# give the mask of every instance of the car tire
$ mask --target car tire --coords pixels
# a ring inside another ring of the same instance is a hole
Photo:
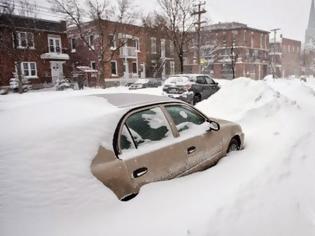
[[[197,95],[194,95],[193,100],[193,105],[195,105],[199,102],[201,101],[201,96],[199,94],[195,94]]]
[[[227,153],[230,153],[231,152],[240,150],[240,146],[239,142],[236,138],[232,138],[229,144],[227,151]]]

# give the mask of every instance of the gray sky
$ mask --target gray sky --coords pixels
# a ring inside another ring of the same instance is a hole
[[[311,4],[311,0],[207,0],[207,8],[209,17],[213,22],[236,21],[247,24],[247,25],[265,30],[269,30],[275,28],[281,28],[281,32],[285,38],[286,37],[301,40],[303,43],[306,28],[308,23],[309,11]],[[135,3],[141,11],[146,12],[158,10],[158,5],[156,0],[134,0]],[[47,0],[33,0],[29,2],[37,1],[39,4],[47,6]]]
[[[305,31],[308,23],[309,11],[311,4],[311,0],[207,0],[207,7],[208,13],[213,22],[224,21],[238,21],[246,24],[252,27],[256,27],[261,29],[268,30],[275,28],[281,28],[281,33],[286,37],[287,37],[304,41]],[[157,9],[156,0],[134,0],[137,4],[147,10],[152,10]]]

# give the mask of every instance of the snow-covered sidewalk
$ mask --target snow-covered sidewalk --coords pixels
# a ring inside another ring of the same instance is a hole
[[[185,177],[144,186],[136,198],[128,202],[119,202],[113,194],[93,177],[89,169],[90,163],[103,136],[101,126],[108,111],[101,108],[103,102],[93,97],[87,99],[81,95],[104,93],[129,92],[127,88],[114,88],[103,90],[68,91],[60,92],[44,92],[4,96],[0,97],[0,236],[49,236],[64,235],[68,236],[127,235],[177,235],[276,236],[315,235],[315,157],[314,153],[315,141],[315,81],[305,83],[297,80],[278,80],[256,81],[243,78],[232,81],[223,81],[221,90],[207,100],[196,106],[209,116],[235,121],[241,124],[245,133],[246,147],[243,151],[230,154],[216,166],[205,171]],[[161,94],[161,88],[133,91],[133,93]],[[75,106],[75,112],[70,114],[64,107]]]

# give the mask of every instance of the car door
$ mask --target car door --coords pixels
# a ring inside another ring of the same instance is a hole
[[[209,85],[210,91],[210,95],[208,96],[210,96],[216,92],[217,92],[219,88],[217,83],[211,78],[209,76],[205,76],[205,78],[207,82],[207,84]]]
[[[209,97],[211,93],[211,89],[209,85],[206,80],[205,76],[197,76],[197,80],[196,81],[198,85],[199,91],[200,89],[201,98],[202,100],[207,98]]]
[[[207,118],[200,113],[196,110],[188,105],[168,105],[164,107],[172,119],[176,127],[179,134],[179,139],[182,143],[183,147],[186,151],[187,163],[187,169],[186,173],[199,169],[218,159],[222,154],[222,148],[223,148],[221,135],[217,132],[208,130],[210,127]]]
[[[134,184],[140,187],[144,184],[156,181],[169,179],[179,175],[186,170],[186,154],[181,143],[176,141],[169,123],[160,106],[155,106],[134,111],[125,118],[120,137],[120,151],[119,158],[124,161]]]

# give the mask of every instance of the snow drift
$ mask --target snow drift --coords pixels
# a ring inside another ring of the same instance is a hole
[[[87,95],[101,92],[93,90],[81,92],[49,92],[7,96],[0,100],[0,234],[5,236],[36,235],[146,235],[258,235],[265,236],[315,235],[315,186],[312,181],[315,177],[314,167],[315,125],[315,84],[312,80],[305,83],[295,80],[277,80],[255,81],[243,78],[232,81],[222,81],[222,88],[213,96],[197,105],[206,115],[230,120],[240,123],[244,130],[246,142],[245,150],[230,154],[217,165],[209,170],[174,180],[146,185],[135,199],[126,203],[119,202],[111,192],[94,178],[90,172],[90,162],[97,150],[98,144],[107,138],[102,127],[110,110],[100,108],[109,104],[94,97],[82,97],[82,92]],[[161,88],[141,90],[134,92],[161,94]],[[129,92],[124,88],[105,89],[105,93],[116,92]],[[72,113],[67,112],[66,105],[75,107]]]

